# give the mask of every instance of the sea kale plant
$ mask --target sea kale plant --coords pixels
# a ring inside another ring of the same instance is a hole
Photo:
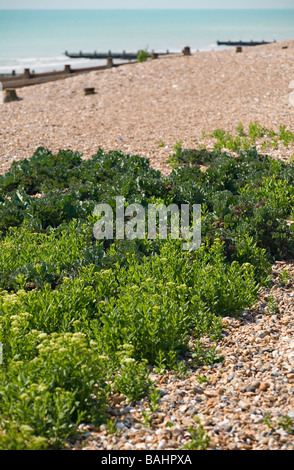
[[[160,364],[160,369],[172,368],[177,369],[192,340],[198,345],[204,334],[218,340],[222,331],[222,316],[236,315],[255,304],[260,288],[269,284],[270,264],[274,261],[293,257],[293,230],[294,166],[260,153],[250,144],[266,130],[252,125],[248,134],[239,126],[233,154],[222,150],[223,143],[231,140],[226,133],[215,131],[214,136],[220,144],[213,149],[184,149],[179,141],[170,160],[174,169],[168,177],[153,169],[147,159],[117,151],[106,153],[101,149],[89,159],[83,159],[79,152],[61,150],[55,155],[45,148],[38,148],[31,159],[13,163],[9,171],[0,177],[0,340],[2,347],[2,362],[0,366],[0,449],[40,449],[64,446],[65,441],[74,437],[80,422],[108,423],[107,408],[113,394],[122,393],[130,403],[152,394],[155,387],[148,378],[151,367]],[[95,239],[93,229],[96,219],[92,211],[98,203],[107,203],[115,210],[115,196],[124,196],[127,205],[137,202],[147,209],[148,204],[201,204],[201,247],[197,250],[183,251],[181,239],[134,239]],[[278,137],[288,143],[293,135],[281,127]],[[204,356],[214,362],[219,357],[206,351]],[[194,360],[195,369],[199,366],[199,360]]]

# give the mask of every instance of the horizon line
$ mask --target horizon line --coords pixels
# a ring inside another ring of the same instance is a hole
[[[3,7],[5,8],[0,7],[0,11],[10,11],[14,10],[21,11],[27,10],[38,11],[45,10],[43,11],[56,10],[69,10],[73,11],[88,10],[97,11],[99,10],[104,11],[117,10],[115,11],[130,10],[160,10],[164,11],[177,10],[196,11],[200,10],[204,11],[211,10],[209,11],[230,10],[285,10],[290,10],[290,11],[294,10],[294,6],[293,8],[286,7],[288,8],[273,7],[271,8],[263,7],[250,7],[246,8],[242,7],[242,8],[237,7],[233,8],[188,8],[180,8],[176,7],[170,8],[159,8],[155,7],[133,8],[129,7],[121,8],[94,8],[90,7],[78,8],[63,7],[45,8],[29,8],[31,7],[23,8],[19,8],[15,7],[13,8]]]

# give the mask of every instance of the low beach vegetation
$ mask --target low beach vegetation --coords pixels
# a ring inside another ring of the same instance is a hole
[[[0,340],[2,347],[0,370],[0,449],[27,449],[60,448],[75,437],[79,423],[109,424],[107,408],[113,394],[122,394],[130,404],[148,396],[151,403],[144,419],[150,424],[159,401],[158,392],[149,377],[150,371],[183,370],[185,354],[189,352],[194,374],[201,363],[212,365],[223,360],[216,350],[203,348],[200,340],[205,336],[217,341],[223,330],[223,316],[237,316],[257,302],[260,289],[270,285],[271,262],[293,258],[294,252],[294,165],[259,152],[255,146],[257,137],[268,136],[286,145],[293,140],[293,135],[283,127],[274,135],[260,125],[252,125],[248,132],[239,124],[236,138],[218,129],[213,135],[217,142],[214,149],[184,149],[180,140],[169,159],[174,170],[166,177],[151,167],[147,159],[117,151],[105,152],[101,149],[89,159],[83,159],[81,153],[62,149],[56,154],[40,146],[31,158],[13,163],[9,171],[0,177]],[[123,196],[128,204],[201,204],[201,247],[193,251],[182,250],[182,239],[167,239],[98,240],[93,236],[94,208],[97,203],[107,203],[115,210],[116,196]],[[191,448],[205,448],[207,444],[200,426],[192,434]],[[282,273],[280,282],[287,283],[287,274]]]

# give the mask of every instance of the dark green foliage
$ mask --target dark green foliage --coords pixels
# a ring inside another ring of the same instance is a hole
[[[198,150],[185,150],[178,144],[172,159],[177,166],[168,178],[162,177],[159,172],[150,168],[148,160],[133,155],[124,155],[119,151],[106,154],[100,149],[91,159],[83,160],[80,153],[69,151],[61,151],[55,156],[49,151],[43,148],[38,148],[31,160],[14,163],[8,173],[0,178],[1,196],[0,206],[1,212],[0,228],[4,234],[10,226],[20,226],[24,220],[35,230],[42,230],[78,219],[86,222],[97,202],[108,202],[115,210],[115,196],[123,196],[128,203],[138,202],[144,206],[159,199],[166,204],[174,203],[203,204],[209,209],[203,221],[203,236],[211,236],[211,230],[227,243],[234,245],[234,240],[247,234],[253,236],[254,241],[261,247],[266,249],[272,258],[289,257],[293,255],[293,233],[284,220],[290,216],[293,209],[293,189],[294,175],[293,164],[287,164],[267,156],[259,155],[255,148],[240,151],[237,157],[218,151]],[[254,125],[250,132],[261,132]],[[200,165],[209,166],[205,171],[201,170]],[[34,197],[41,191],[42,197]]]

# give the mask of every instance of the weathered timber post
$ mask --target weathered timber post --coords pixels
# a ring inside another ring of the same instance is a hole
[[[71,66],[69,64],[65,64],[64,69],[64,73],[66,74],[70,74],[71,72]]]
[[[85,97],[86,95],[95,94],[95,88],[93,87],[84,87],[84,93]]]
[[[108,57],[107,60],[107,62],[106,67],[108,68],[112,68],[113,66],[113,59],[112,57]]]
[[[15,101],[19,100],[18,99],[18,95],[17,97],[16,90],[13,88],[7,88],[5,91],[4,103]]]
[[[242,51],[242,46],[237,46],[236,49],[236,53],[241,53]]]
[[[24,70],[24,74],[23,75],[25,79],[29,79],[31,78],[31,74],[29,68],[25,68]]]
[[[158,53],[157,53],[153,51],[152,50],[151,57],[153,59],[157,59],[158,57]]]
[[[189,46],[185,46],[183,49],[183,55],[188,56],[190,56],[191,55],[190,48]]]

